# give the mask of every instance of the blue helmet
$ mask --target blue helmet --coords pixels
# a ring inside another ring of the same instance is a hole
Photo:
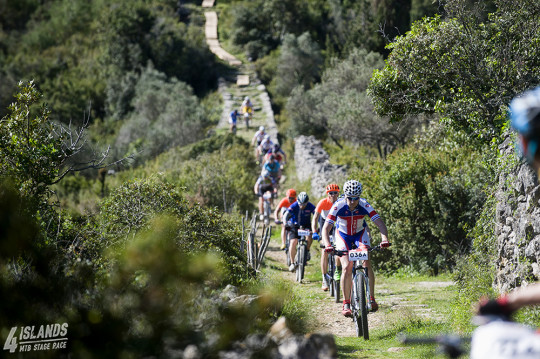
[[[511,125],[518,133],[529,141],[527,151],[524,151],[521,147],[520,149],[525,158],[531,163],[539,147],[540,135],[540,87],[526,92],[512,100],[509,107],[509,114]]]

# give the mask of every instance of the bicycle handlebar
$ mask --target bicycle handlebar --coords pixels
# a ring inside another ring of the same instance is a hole
[[[340,256],[346,255],[349,251],[350,250],[340,251],[335,249],[335,245],[334,247],[333,245],[334,249],[332,252],[333,254],[342,257]],[[378,251],[385,249],[379,245],[376,246],[368,248],[368,252],[375,251],[373,250]],[[320,247],[321,248],[326,248],[321,242]],[[389,243],[388,243],[390,247],[393,244]],[[354,247],[353,249],[355,249]]]

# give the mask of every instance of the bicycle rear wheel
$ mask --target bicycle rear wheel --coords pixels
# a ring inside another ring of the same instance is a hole
[[[298,253],[298,257],[297,278],[297,282],[301,282],[304,277],[305,262],[306,254],[306,246],[302,244],[299,248]]]
[[[368,319],[366,288],[366,282],[364,274],[360,272],[359,276],[359,280],[357,281],[359,297],[359,301],[360,309],[358,313],[361,316],[358,321],[362,320],[361,321],[363,332],[363,336],[365,340],[369,339]]]
[[[340,295],[341,291],[340,284],[340,280],[334,280],[334,285],[335,301],[336,303],[340,303]]]
[[[286,243],[285,252],[287,264],[287,268],[291,265],[291,261],[289,253],[289,241],[288,237],[286,237]],[[287,234],[285,235],[287,236]]]

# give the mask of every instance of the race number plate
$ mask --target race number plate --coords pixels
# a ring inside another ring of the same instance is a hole
[[[355,250],[350,250],[349,253],[349,260],[351,261],[368,260],[368,252],[367,250],[363,250],[357,249]]]
[[[311,233],[312,232],[308,230],[304,230],[300,229],[298,231],[298,235],[301,236],[309,236]]]

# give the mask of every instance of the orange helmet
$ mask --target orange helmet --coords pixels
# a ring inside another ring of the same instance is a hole
[[[340,190],[339,186],[336,184],[329,184],[326,188],[326,193],[333,192],[339,192]]]
[[[286,193],[287,197],[292,197],[296,198],[296,191],[293,189],[288,189]]]

